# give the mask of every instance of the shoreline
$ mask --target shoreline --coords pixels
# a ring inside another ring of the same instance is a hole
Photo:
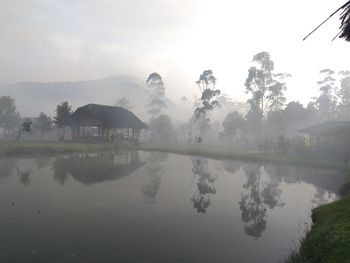
[[[144,151],[154,151],[178,154],[187,155],[192,155],[201,156],[214,159],[232,159],[250,162],[275,163],[304,166],[314,166],[327,169],[337,169],[350,173],[350,164],[346,165],[341,160],[330,160],[318,158],[285,156],[278,153],[269,153],[247,152],[232,151],[227,149],[220,149],[216,146],[204,145],[199,146],[195,145],[155,144],[144,144],[131,148],[134,149]]]
[[[9,146],[8,142],[1,141],[0,146],[0,158],[12,157],[19,156],[19,157],[26,156],[39,156],[48,155],[63,154],[84,152],[103,151],[113,150],[110,144],[90,144],[70,142],[62,142],[40,141],[21,141],[12,146]]]

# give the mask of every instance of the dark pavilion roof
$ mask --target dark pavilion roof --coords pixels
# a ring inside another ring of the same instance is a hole
[[[70,124],[79,124],[87,126],[98,126],[100,125],[107,128],[127,128],[142,129],[146,129],[147,127],[140,119],[131,112],[121,107],[109,106],[105,105],[93,104],[88,104],[78,108],[75,112],[70,115]]]
[[[331,135],[339,133],[339,132],[348,131],[350,132],[350,121],[329,121],[299,130],[299,132],[304,133],[306,133],[314,135]]]

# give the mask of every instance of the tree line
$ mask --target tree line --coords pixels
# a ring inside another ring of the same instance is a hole
[[[311,98],[306,107],[298,101],[293,101],[286,103],[285,91],[287,90],[287,80],[292,76],[287,73],[275,72],[275,64],[268,52],[261,52],[252,57],[252,65],[248,70],[247,76],[243,87],[248,97],[249,110],[245,114],[233,110],[226,115],[221,123],[212,120],[213,112],[224,106],[230,107],[229,103],[231,99],[216,88],[217,80],[212,70],[204,70],[195,83],[200,91],[200,97],[194,101],[193,113],[190,119],[181,123],[173,123],[171,118],[166,112],[168,101],[165,95],[165,84],[160,74],[156,72],[151,73],[145,82],[149,92],[148,102],[145,106],[150,117],[148,122],[149,130],[148,134],[150,140],[165,143],[176,143],[179,134],[184,134],[185,141],[190,143],[201,141],[209,142],[209,134],[215,134],[218,140],[226,142],[245,142],[256,145],[261,144],[265,139],[276,140],[281,136],[292,136],[296,134],[297,130],[313,124],[331,120],[349,120],[350,112],[350,71],[342,71],[336,72],[330,69],[324,69],[320,71],[320,79],[316,84],[319,89],[319,94]],[[55,126],[64,129],[65,120],[72,112],[72,108],[67,101],[57,105],[53,119],[45,113],[41,112],[33,125],[40,133],[42,137]],[[0,101],[0,126],[6,130],[10,130],[18,126],[21,119],[16,107],[14,99],[8,96],[1,96]],[[132,106],[125,96],[117,100],[116,105],[131,110]],[[181,101],[185,104],[190,104],[186,97],[182,97]]]

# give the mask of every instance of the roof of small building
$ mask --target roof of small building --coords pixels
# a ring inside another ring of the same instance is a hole
[[[146,129],[147,127],[140,119],[131,112],[121,107],[109,106],[105,105],[93,104],[88,104],[78,108],[75,112],[70,115],[70,122],[75,123],[82,120],[81,114],[87,114],[91,118],[101,123],[101,125],[107,128],[127,128],[142,129]]]
[[[329,121],[299,130],[299,132],[303,133],[307,133],[315,135],[331,135],[344,130],[350,130],[350,121]]]

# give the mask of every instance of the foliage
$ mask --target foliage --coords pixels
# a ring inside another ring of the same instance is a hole
[[[251,67],[248,71],[248,76],[245,83],[246,93],[251,94],[251,99],[248,100],[254,110],[257,110],[262,119],[266,114],[272,110],[280,109],[284,104],[286,100],[284,96],[284,91],[286,90],[286,86],[285,82],[283,82],[285,78],[291,76],[288,74],[284,74],[280,73],[276,74],[273,73],[274,69],[274,62],[272,61],[268,52],[260,52],[253,57],[253,62],[257,63],[257,66]]]
[[[255,106],[257,105],[252,104],[250,109],[246,116],[246,133],[250,135],[257,139],[260,139],[263,125],[263,120],[259,111],[258,107]]]
[[[127,110],[131,110],[132,109],[132,105],[131,107],[129,100],[125,97],[121,97],[123,98],[118,99],[116,102],[115,106],[121,107],[127,109]]]
[[[319,72],[323,75],[323,79],[317,82],[317,84],[321,93],[318,98],[314,98],[315,103],[319,113],[319,120],[324,121],[330,120],[335,118],[336,114],[337,99],[335,95],[336,86],[335,71],[328,69],[324,69]]]
[[[3,96],[1,97],[0,98],[0,127],[7,128],[12,128],[16,127],[19,123],[20,119],[20,115],[18,111],[16,109],[15,100],[9,96]]]
[[[312,214],[313,222],[314,223],[311,229],[306,236],[301,242],[301,246],[298,253],[294,253],[285,261],[289,263],[314,262],[322,262],[326,263],[341,262],[348,262],[350,255],[350,196],[341,200],[315,209]]]
[[[56,112],[56,116],[54,116],[54,124],[58,127],[62,127],[66,125],[67,125],[67,121],[69,117],[69,116],[72,112],[72,108],[67,101],[66,101],[59,104],[57,106],[55,112]]]
[[[175,142],[176,138],[176,134],[170,119],[167,115],[162,114],[160,115],[154,119],[152,119],[149,125],[151,134],[151,139],[160,143],[171,143]]]
[[[200,99],[201,101],[201,105],[195,109],[195,118],[204,120],[209,119],[209,115],[212,110],[216,107],[220,106],[219,102],[217,101],[217,97],[221,94],[220,90],[216,89],[215,88],[216,83],[217,79],[214,76],[212,70],[205,70],[200,76],[198,81],[196,83],[200,90],[202,94]]]
[[[222,124],[224,129],[223,130],[222,136],[225,137],[231,138],[235,136],[239,130],[242,131],[243,131],[245,124],[245,122],[242,116],[239,112],[235,111],[233,112],[228,113],[225,119]]]
[[[286,106],[283,110],[273,111],[268,114],[266,122],[266,136],[272,138],[276,138],[281,135],[295,135],[298,130],[303,128],[314,123],[317,117],[317,110],[312,103],[306,108],[298,101],[292,101],[286,105]]]
[[[341,71],[337,74],[341,76],[340,85],[340,87],[336,92],[339,99],[338,112],[338,118],[345,120],[349,120],[350,118],[350,72],[348,71]]]
[[[340,25],[341,31],[341,32],[339,36],[340,38],[344,38],[346,41],[350,41],[350,2],[347,2],[346,4],[342,6],[343,10],[340,18],[341,22],[341,27]]]
[[[41,139],[43,139],[44,134],[48,132],[52,129],[52,122],[51,117],[47,116],[45,113],[41,112],[37,120],[36,127],[40,132],[41,134]]]
[[[146,105],[148,108],[148,112],[151,116],[151,120],[156,118],[162,111],[167,105],[166,106],[165,95],[165,89],[164,84],[162,78],[158,73],[154,72],[149,75],[149,76],[146,81],[146,83],[148,87],[151,91],[150,100],[148,104]]]

